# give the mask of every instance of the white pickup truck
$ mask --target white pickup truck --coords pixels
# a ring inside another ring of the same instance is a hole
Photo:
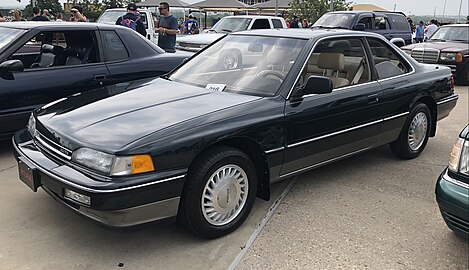
[[[200,50],[226,34],[233,32],[255,29],[264,29],[287,28],[285,20],[281,17],[265,16],[256,16],[244,15],[242,16],[229,16],[221,18],[211,29],[204,30],[201,34],[197,35],[178,36],[176,42],[176,49],[195,52]]]
[[[157,45],[158,35],[155,31],[155,23],[153,19],[153,16],[150,10],[142,8],[137,9],[141,15],[141,19],[146,29],[147,34],[146,37]],[[115,24],[118,18],[125,15],[128,11],[124,8],[114,8],[112,9],[108,9],[98,18],[96,22],[98,23],[111,24]]]

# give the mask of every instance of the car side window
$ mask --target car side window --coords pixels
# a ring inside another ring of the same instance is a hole
[[[129,58],[129,55],[123,43],[115,31],[103,31],[103,32],[105,51],[107,61],[115,61],[124,60]]]
[[[411,68],[407,62],[403,60],[401,56],[399,56],[398,52],[383,41],[375,38],[367,38],[372,54],[373,61],[377,72],[379,79],[383,79],[401,75],[410,72]]]
[[[360,38],[343,38],[339,39],[330,39],[319,42],[316,46],[308,61],[306,66],[302,73],[305,80],[313,75],[320,76],[324,76],[328,77],[332,80],[334,89],[357,84],[365,83],[371,81],[371,76],[370,67],[365,52],[365,48]]]
[[[9,59],[16,59],[22,62],[25,69],[44,68],[94,63],[99,62],[98,52],[96,48],[96,41],[94,32],[86,31],[58,31],[54,32],[42,32],[33,37],[9,57]]]
[[[391,20],[396,29],[397,30],[404,31],[408,31],[410,30],[410,26],[409,23],[405,17],[406,16],[395,14],[389,14],[388,16]]]
[[[361,23],[365,25],[365,29],[371,29],[369,30],[373,29],[372,17],[363,17],[365,18],[361,18],[358,22],[359,23]]]
[[[274,28],[283,28],[282,22],[280,20],[276,19],[272,19],[272,21]]]
[[[382,16],[375,16],[375,30],[385,30],[390,29],[388,19],[386,17]]]
[[[271,28],[269,23],[268,19],[256,19],[253,24],[251,28],[252,29],[269,29]]]

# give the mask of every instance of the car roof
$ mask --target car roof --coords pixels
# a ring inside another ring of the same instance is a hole
[[[233,16],[226,16],[222,18],[256,18],[271,19],[275,18],[279,19],[283,19],[283,18],[272,16],[253,15],[237,15]]]
[[[392,14],[406,16],[403,12],[384,11],[372,11],[360,10],[357,10],[353,11],[337,11],[329,12],[327,13],[336,14],[342,14],[344,13],[353,14],[372,13],[383,14]]]
[[[118,26],[96,23],[71,22],[65,22],[33,21],[22,21],[20,22],[9,22],[0,24],[0,27],[21,29],[28,30],[37,28],[44,29],[50,29],[59,28],[63,29],[64,27],[67,28],[75,29],[79,28],[85,30],[94,30],[99,27],[101,29],[109,29],[114,28]]]
[[[440,27],[469,27],[469,24],[447,24],[442,26]]]
[[[244,31],[232,33],[229,35],[242,35],[265,36],[277,37],[279,38],[284,37],[302,39],[309,39],[327,37],[342,36],[347,35],[345,36],[361,37],[365,36],[376,37],[383,39],[382,35],[370,32],[365,32],[349,30],[337,29],[303,29],[281,28],[276,29],[268,29],[254,30]]]

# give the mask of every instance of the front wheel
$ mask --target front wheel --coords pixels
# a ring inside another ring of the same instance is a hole
[[[420,103],[413,107],[407,120],[406,121],[398,139],[390,144],[390,148],[395,155],[401,158],[408,159],[414,158],[420,155],[427,143],[432,125],[431,113],[427,105]]]
[[[191,168],[181,200],[180,209],[178,216],[179,223],[186,229],[195,234],[205,238],[216,238],[227,234],[233,231],[241,225],[247,217],[254,203],[257,186],[257,176],[252,162],[249,157],[243,152],[237,149],[229,147],[215,147],[200,156]]]

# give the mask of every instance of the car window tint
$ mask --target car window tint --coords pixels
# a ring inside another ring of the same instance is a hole
[[[276,19],[272,19],[272,21],[274,28],[283,28],[282,22],[280,20]]]
[[[391,48],[387,43],[386,45],[384,41],[373,38],[367,38],[372,54],[373,61],[377,72],[379,79],[383,79],[400,75],[410,72],[411,69],[408,63],[401,58],[395,49]]]
[[[9,59],[16,59],[22,62],[25,69],[36,68],[45,68],[61,66],[75,65],[93,63],[99,62],[98,53],[96,47],[96,40],[93,32],[87,31],[61,31],[59,32],[41,32],[33,37],[9,57]]]
[[[368,82],[371,80],[370,66],[367,60],[363,43],[359,38],[342,38],[340,39],[331,39],[320,41],[315,47],[302,73],[304,83],[311,75],[320,76],[324,76],[328,77],[332,80],[334,89],[356,84]]]
[[[410,31],[410,26],[405,16],[396,14],[389,14],[388,17],[392,20],[393,24],[396,29],[397,30],[406,31]]]
[[[270,25],[268,20],[266,19],[256,19],[253,24],[251,28],[252,29],[270,29]]]
[[[389,24],[386,17],[382,16],[376,16],[375,19],[375,29],[378,30],[383,30],[390,29]]]
[[[103,31],[104,43],[106,50],[105,49],[106,57],[107,61],[115,61],[127,59],[129,56],[127,51],[124,45],[121,40],[118,36],[114,31]]]
[[[372,17],[363,17],[365,18],[361,18],[358,23],[361,23],[365,25],[365,29],[373,29]]]

